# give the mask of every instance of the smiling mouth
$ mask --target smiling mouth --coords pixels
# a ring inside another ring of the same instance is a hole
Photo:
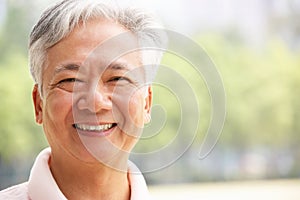
[[[79,124],[73,124],[73,127],[79,130],[83,131],[100,132],[104,132],[109,130],[113,128],[118,124],[114,123],[107,123],[109,124],[95,125]]]

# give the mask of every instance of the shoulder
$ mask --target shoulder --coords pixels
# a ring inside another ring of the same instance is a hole
[[[26,182],[24,183],[10,187],[1,191],[0,192],[0,200],[7,200],[5,199],[14,200],[29,200],[28,191],[28,183]]]
[[[147,200],[151,199],[150,196],[145,180],[141,172],[135,164],[130,161],[128,163],[128,176],[131,189],[131,200],[141,200],[139,199]]]

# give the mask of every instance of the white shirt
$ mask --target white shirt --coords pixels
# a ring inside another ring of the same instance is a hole
[[[51,152],[50,148],[46,148],[38,155],[34,164],[32,168],[28,182],[13,186],[4,190],[0,191],[0,200],[65,200],[67,199],[60,190],[53,177],[50,170],[48,163],[50,156]],[[146,200],[150,199],[148,189],[145,181],[143,176],[136,166],[132,162],[128,162],[128,167],[129,179],[131,187],[131,196],[130,200]]]

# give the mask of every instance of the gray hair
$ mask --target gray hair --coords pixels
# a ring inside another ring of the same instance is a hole
[[[42,75],[45,67],[45,63],[47,56],[47,50],[56,44],[64,38],[81,22],[85,23],[87,20],[101,18],[113,21],[123,26],[130,31],[136,34],[139,40],[144,40],[151,47],[157,47],[161,50],[155,50],[145,51],[142,55],[142,63],[144,64],[154,63],[156,69],[162,57],[162,49],[166,43],[166,37],[162,29],[162,26],[154,16],[140,9],[127,7],[121,7],[114,3],[109,3],[99,0],[63,0],[44,11],[40,19],[34,27],[30,35],[29,48],[29,61],[30,69],[33,79],[38,85],[40,93],[42,90]]]

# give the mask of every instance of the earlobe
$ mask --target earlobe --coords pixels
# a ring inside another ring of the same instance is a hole
[[[36,83],[35,85],[32,92],[33,104],[34,102],[35,115],[36,123],[41,124],[42,124],[42,101],[39,90],[38,91],[38,86]]]
[[[151,119],[151,113],[145,113],[144,120],[145,125],[146,124],[150,123]]]
[[[149,86],[147,92],[147,96],[145,98],[145,104],[144,121],[145,123],[149,123],[151,120],[151,115],[152,99],[152,88],[153,87]]]

